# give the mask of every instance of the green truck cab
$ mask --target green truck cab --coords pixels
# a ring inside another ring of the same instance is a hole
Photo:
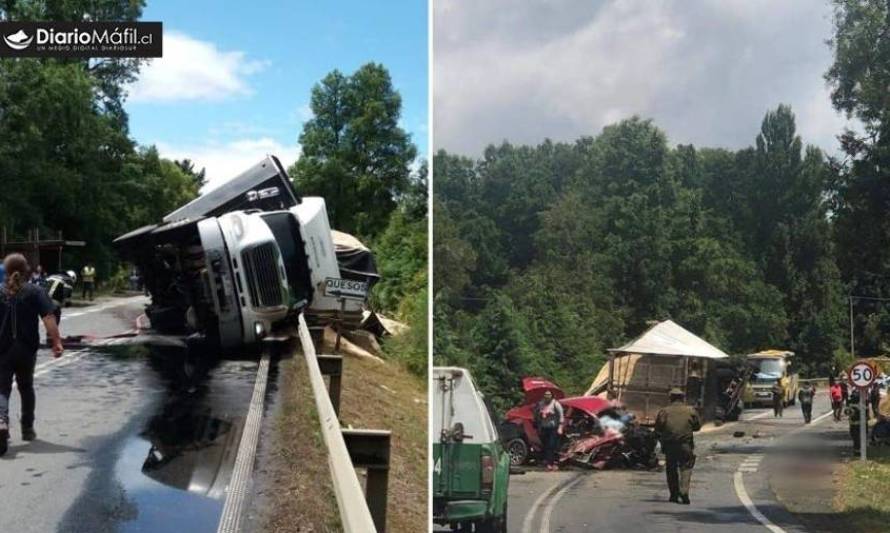
[[[466,369],[454,367],[433,367],[433,522],[463,531],[474,531],[478,533],[507,533],[507,505],[510,459],[498,438],[497,431],[480,393]]]

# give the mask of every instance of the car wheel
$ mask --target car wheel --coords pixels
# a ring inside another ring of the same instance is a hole
[[[525,464],[528,459],[529,453],[529,448],[525,441],[521,438],[514,438],[507,443],[506,447],[507,451],[510,456],[510,462],[511,466],[519,466]]]

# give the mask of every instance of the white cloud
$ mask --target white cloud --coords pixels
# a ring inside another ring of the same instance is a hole
[[[261,71],[269,65],[268,61],[248,59],[243,51],[222,51],[213,43],[197,40],[180,32],[165,32],[163,57],[153,60],[141,69],[139,79],[131,85],[129,101],[136,102],[198,100],[219,101],[230,97],[248,95],[253,93],[247,78]]]
[[[276,155],[286,169],[298,159],[300,149],[298,145],[285,145],[274,139],[268,137],[239,139],[226,142],[211,142],[199,145],[172,145],[161,141],[155,144],[161,156],[173,160],[189,159],[193,161],[196,169],[206,168],[207,184],[204,191],[212,189],[257,163],[267,154]]]
[[[552,0],[548,2],[513,2],[502,0],[476,3],[444,0],[435,4],[434,106],[436,147],[477,156],[486,145],[506,139],[518,143],[537,143],[548,137],[562,142],[598,133],[603,126],[634,114],[649,118],[666,131],[671,142],[737,148],[752,144],[765,112],[783,103],[791,104],[802,139],[832,152],[838,147],[834,138],[847,122],[832,109],[823,75],[831,63],[831,52],[824,41],[831,36],[830,4],[808,0],[708,0],[622,1]]]

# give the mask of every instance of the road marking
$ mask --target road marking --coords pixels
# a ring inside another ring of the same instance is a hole
[[[785,530],[777,526],[758,510],[749,496],[744,485],[744,473],[756,473],[760,462],[763,458],[765,454],[752,454],[745,459],[734,474],[733,483],[736,494],[738,498],[752,516],[765,527],[774,533],[785,533]],[[810,429],[829,416],[833,414],[831,410],[811,421],[811,423],[797,428],[783,435],[770,445],[773,446],[781,440],[806,430]]]
[[[575,476],[566,480],[557,481],[537,498],[530,508],[524,518],[521,533],[532,533],[532,528],[536,511],[543,503],[547,497],[548,497],[562,486],[575,480],[581,474],[576,474]]]
[[[757,509],[748,495],[745,489],[743,479],[743,472],[737,471],[734,475],[734,487],[737,497],[753,517],[765,527],[774,533],[784,533],[786,531],[773,523]]]
[[[145,298],[144,296],[135,296],[118,300],[87,309],[83,311],[78,311],[71,313],[65,313],[61,318],[61,322],[69,318],[73,318],[94,312],[101,311],[127,304]]]
[[[742,422],[746,422],[762,418],[772,413],[772,410],[765,410],[765,411],[744,419],[742,419],[735,421],[729,422],[719,426],[710,426],[703,429],[698,433],[705,434],[730,428]]]
[[[254,464],[255,460],[264,405],[264,400],[268,375],[270,355],[265,352],[260,361],[252,397],[242,434],[231,478],[227,488],[227,493],[218,528],[218,533],[236,533],[241,531],[241,521],[243,513],[243,507],[246,502]]]
[[[583,476],[579,475],[577,477],[564,485],[550,500],[545,507],[542,517],[540,529],[541,533],[550,533],[550,521],[552,512],[557,502],[568,490],[576,485],[583,480]]]

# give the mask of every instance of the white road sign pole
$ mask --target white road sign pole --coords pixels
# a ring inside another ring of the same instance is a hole
[[[860,441],[860,460],[866,460],[867,438],[867,425],[866,396],[876,377],[876,370],[873,365],[867,361],[859,361],[850,368],[848,374],[849,381],[858,388],[859,393]]]
[[[867,453],[866,454],[867,444],[866,440],[867,438],[867,429],[866,408],[865,398],[867,389],[860,389],[859,401],[860,407],[860,460],[865,461]]]

